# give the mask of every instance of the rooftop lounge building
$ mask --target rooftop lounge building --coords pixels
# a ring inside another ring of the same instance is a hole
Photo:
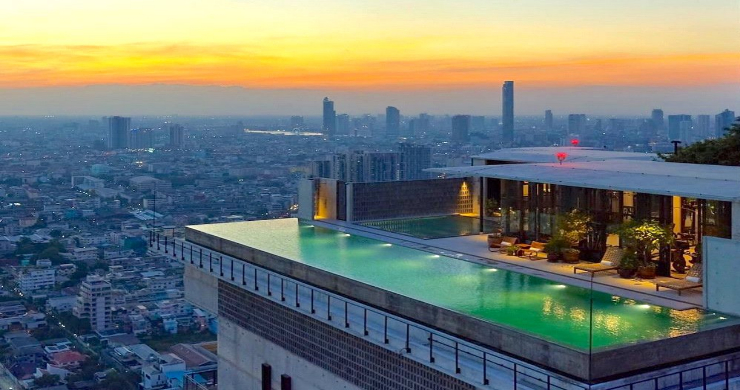
[[[740,271],[740,168],[661,163],[652,155],[572,148],[507,149],[475,157],[470,166],[436,169],[440,179],[379,183],[347,183],[330,179],[306,179],[300,186],[300,218],[193,226],[187,228],[183,239],[151,234],[150,248],[185,263],[186,299],[219,316],[219,389],[622,389],[737,388],[740,374],[740,312],[734,280]],[[588,217],[589,233],[583,242],[581,264],[595,262],[611,247],[624,247],[624,239],[610,228],[628,220],[653,221],[670,230],[687,247],[678,252],[702,271],[700,287],[680,294],[672,289],[657,290],[657,284],[686,277],[671,267],[675,249],[661,247],[650,260],[658,264],[658,280],[622,279],[615,272],[576,274],[573,265],[491,250],[488,237],[515,237],[524,248],[555,236],[558,217],[575,209]]]

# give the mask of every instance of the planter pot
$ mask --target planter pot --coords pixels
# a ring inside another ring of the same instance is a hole
[[[637,271],[636,269],[618,269],[618,273],[622,278],[629,279],[633,278],[636,275]]]
[[[549,253],[547,256],[547,261],[553,263],[555,263],[559,261],[560,259],[560,255],[556,253]]]
[[[580,259],[579,258],[579,253],[577,252],[566,252],[564,253],[563,254],[563,258],[566,263],[578,263]]]
[[[646,279],[654,279],[656,276],[656,267],[648,267],[640,266],[637,271],[637,275],[639,278]]]

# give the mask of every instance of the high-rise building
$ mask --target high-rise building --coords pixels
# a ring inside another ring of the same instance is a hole
[[[115,117],[108,117],[108,136],[107,145],[109,149],[124,149],[128,147],[129,135],[131,124],[131,118],[127,117],[113,116]]]
[[[170,147],[175,148],[179,148],[183,146],[184,140],[184,129],[182,125],[176,124],[171,124],[168,126],[169,130],[169,143]]]
[[[323,120],[322,131],[325,135],[330,136],[336,135],[336,112],[334,108],[334,102],[325,97],[323,101]]]
[[[546,110],[545,113],[545,129],[548,130],[552,130],[553,128],[553,115],[551,110]]]
[[[146,149],[154,147],[154,134],[152,128],[138,128],[136,129],[132,129],[129,135],[129,140],[128,144],[130,149]]]
[[[431,127],[431,116],[425,113],[419,114],[419,116],[415,126],[414,131],[415,135],[422,135],[426,134],[430,131]]]
[[[399,145],[400,161],[399,176],[400,180],[412,180],[425,179],[429,178],[429,174],[423,170],[431,167],[431,151],[430,147],[422,145],[416,145],[408,143],[402,143]]]
[[[386,138],[398,138],[400,129],[400,112],[397,108],[389,105],[386,109]]]
[[[568,133],[574,135],[579,135],[579,136],[584,134],[586,130],[586,125],[587,119],[585,114],[568,114]]]
[[[112,313],[111,309],[112,303],[112,295],[111,284],[107,281],[100,277],[95,275],[88,275],[86,279],[81,284],[76,305],[73,309],[73,313],[77,318],[89,320],[92,329],[98,331],[106,330],[112,328]]]
[[[679,133],[680,135],[679,140],[685,145],[691,144],[694,140],[695,136],[693,124],[693,121],[689,120],[684,120],[679,123]]]
[[[711,134],[711,120],[710,115],[698,115],[697,119],[696,130],[696,135],[703,139],[710,137],[714,134]]]
[[[670,141],[677,140],[681,140],[681,122],[692,121],[691,115],[679,114],[681,115],[668,115],[668,137]]]
[[[302,129],[304,126],[304,118],[301,116],[291,116],[290,121],[290,130],[296,131]]]
[[[726,129],[730,127],[734,123],[736,119],[734,111],[730,111],[728,108],[723,111],[715,116],[715,137],[719,138],[725,135]]]
[[[653,109],[651,115],[651,119],[654,129],[659,133],[663,131],[665,127],[664,120],[664,113],[662,109]]]
[[[452,119],[452,142],[459,143],[466,143],[469,141],[470,119],[470,115],[455,115]]]
[[[336,116],[336,135],[350,135],[350,118],[348,114],[341,114]]]
[[[514,81],[505,81],[502,90],[502,140],[505,145],[512,145],[514,138]]]
[[[485,126],[485,117],[483,116],[471,116],[471,120],[470,129],[473,132],[484,132],[486,127]]]

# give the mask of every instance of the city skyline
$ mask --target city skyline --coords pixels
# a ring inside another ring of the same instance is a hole
[[[279,94],[279,99],[258,100],[232,110],[265,114],[303,104],[301,94],[348,97],[347,113],[360,109],[366,93],[386,101],[381,106],[403,107],[430,92],[440,96],[461,95],[473,114],[485,113],[476,91],[497,89],[504,80],[515,80],[521,95],[553,94],[563,105],[608,107],[615,113],[634,111],[631,101],[647,93],[651,105],[670,108],[670,98],[679,90],[685,100],[674,105],[710,104],[717,108],[736,105],[740,89],[740,37],[737,33],[737,5],[729,0],[698,4],[690,1],[654,2],[562,2],[554,4],[540,0],[527,5],[496,4],[475,0],[453,4],[404,0],[397,7],[416,9],[413,22],[394,9],[367,1],[348,3],[331,0],[299,5],[277,2],[262,4],[228,0],[189,0],[186,6],[172,0],[146,3],[146,13],[138,2],[113,0],[104,4],[81,0],[68,0],[52,3],[35,0],[3,4],[0,9],[6,17],[0,56],[7,69],[0,77],[0,94],[11,102],[29,94],[24,113],[76,113],[99,104],[87,88],[115,85],[137,89],[141,106],[167,113],[167,106],[159,96],[150,96],[148,86],[183,86],[189,95],[208,94],[215,86],[237,88],[250,95]],[[177,113],[221,114],[225,112],[198,106],[196,97],[169,102],[177,105]],[[542,111],[546,107],[535,98],[517,104],[523,114]],[[117,99],[116,88],[96,88],[105,99]],[[146,113],[133,102],[125,103],[120,104],[132,114]],[[67,95],[68,107],[53,104],[60,95]],[[0,109],[0,114],[13,114],[16,105]],[[431,107],[417,111],[440,112],[441,108]],[[438,102],[445,105],[455,99],[449,97]],[[439,33],[441,24],[450,27]],[[498,105],[494,99],[484,103]],[[597,36],[585,32],[600,31]],[[234,92],[221,90],[224,96]]]

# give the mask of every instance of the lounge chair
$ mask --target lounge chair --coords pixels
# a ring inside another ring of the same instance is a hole
[[[684,279],[679,279],[667,281],[662,281],[656,282],[656,291],[659,291],[660,287],[676,290],[680,296],[683,290],[698,288],[703,287],[703,280],[702,263],[696,263],[691,268],[686,275]]]
[[[509,237],[507,236],[501,237],[488,236],[488,247],[489,251],[494,252],[496,249],[500,252],[504,252],[507,247],[515,245],[518,243],[518,239],[515,237]]]
[[[579,271],[584,271],[593,274],[600,272],[618,269],[622,258],[624,255],[624,249],[617,247],[607,247],[607,248],[600,262],[598,263],[590,264],[576,265],[573,271],[575,275]]]
[[[544,250],[546,244],[542,242],[532,241],[529,248],[524,250],[524,255],[528,256],[530,260],[536,260],[539,254],[541,253],[545,253]]]

